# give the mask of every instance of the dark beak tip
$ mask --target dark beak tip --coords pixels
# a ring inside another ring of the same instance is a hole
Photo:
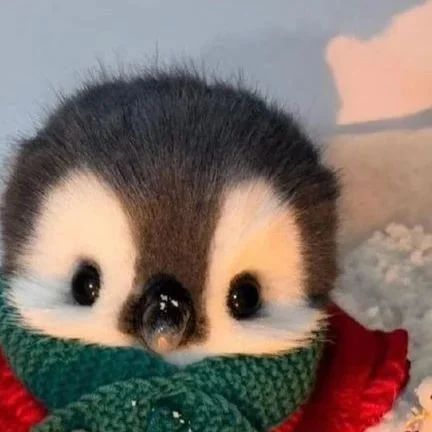
[[[192,300],[189,293],[176,281],[171,278],[166,278],[153,279],[152,283],[146,288],[136,311],[137,332],[140,337],[148,348],[153,351],[161,354],[175,350],[184,340],[191,331],[193,325],[194,310]]]
[[[185,337],[190,331],[192,319],[192,314],[188,309],[178,310],[180,309],[171,310],[161,310],[158,305],[154,305],[147,308],[142,315],[139,334],[149,348],[153,351],[160,354],[169,352],[174,350],[181,344]]]

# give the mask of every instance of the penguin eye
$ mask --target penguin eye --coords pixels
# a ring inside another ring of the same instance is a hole
[[[91,306],[96,300],[99,294],[100,286],[100,275],[98,269],[94,265],[87,263],[82,263],[78,268],[75,273],[72,280],[72,294],[77,303],[84,306]]]
[[[248,273],[244,273],[237,276],[231,282],[227,300],[227,305],[232,316],[237,319],[241,319],[250,318],[258,312],[261,306],[261,302],[260,287],[258,282],[255,277]]]

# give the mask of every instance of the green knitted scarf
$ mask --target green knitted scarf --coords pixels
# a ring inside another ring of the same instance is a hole
[[[33,430],[39,432],[70,432],[76,430],[107,432],[244,432],[267,431],[289,417],[308,397],[314,385],[316,370],[323,349],[319,337],[307,348],[279,356],[242,356],[210,358],[182,368],[167,363],[160,358],[139,349],[129,348],[110,348],[59,340],[34,333],[21,327],[15,311],[0,294],[0,345],[14,371],[26,386],[50,411],[50,416]],[[0,292],[5,293],[4,283],[0,283]]]

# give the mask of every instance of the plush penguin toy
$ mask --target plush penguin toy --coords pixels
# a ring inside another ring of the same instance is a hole
[[[248,92],[219,83],[209,84],[185,72],[106,82],[89,87],[64,102],[35,137],[23,143],[7,188],[3,206],[4,270],[9,282],[10,296],[26,325],[51,336],[113,346],[138,345],[184,363],[203,356],[234,353],[253,354],[275,353],[302,346],[319,327],[324,315],[319,305],[333,285],[336,274],[335,245],[337,182],[334,173],[321,164],[317,150],[291,117]]]
[[[322,164],[319,152],[294,118],[240,86],[207,80],[183,69],[94,82],[60,104],[36,135],[21,142],[5,191],[2,210],[2,231],[4,250],[0,343],[10,368],[52,416],[37,430],[177,430],[270,430],[301,407],[312,393],[328,321],[328,296],[337,275],[336,244],[338,182],[335,173]],[[264,407],[275,403],[274,398],[283,398],[274,413]]]

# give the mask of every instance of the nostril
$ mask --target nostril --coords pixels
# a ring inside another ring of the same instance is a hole
[[[137,331],[148,347],[152,350],[158,353],[163,353],[171,351],[181,344],[190,332],[194,320],[193,307],[193,303],[189,293],[175,278],[165,275],[161,275],[151,279],[146,286],[141,300],[136,312]]]

